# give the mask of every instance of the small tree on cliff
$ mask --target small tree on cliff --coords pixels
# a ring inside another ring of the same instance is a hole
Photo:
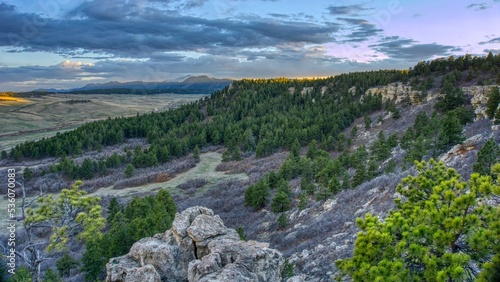
[[[24,229],[27,235],[27,244],[24,248],[19,250],[16,254],[23,259],[32,273],[33,281],[41,281],[40,267],[42,262],[50,257],[51,254],[57,251],[63,251],[67,250],[67,244],[71,238],[76,238],[80,240],[85,241],[101,236],[101,230],[105,225],[105,220],[101,215],[100,198],[89,196],[85,196],[86,192],[79,189],[82,182],[77,180],[70,188],[62,190],[56,199],[51,195],[39,198],[39,202],[40,206],[36,209],[27,208],[26,212],[26,216],[23,223]],[[51,235],[44,238],[36,236],[38,228],[51,228]]]
[[[473,171],[481,174],[486,175],[490,174],[492,166],[499,160],[500,156],[500,147],[493,138],[489,139],[478,153],[478,158],[477,162],[473,167]]]
[[[455,170],[446,168],[443,163],[430,160],[429,163],[417,162],[418,175],[405,178],[396,190],[404,197],[396,200],[397,207],[383,222],[368,213],[364,219],[358,218],[357,224],[363,232],[358,233],[355,245],[354,255],[351,259],[340,260],[336,263],[343,273],[350,276],[356,281],[454,281],[475,280],[486,281],[498,274],[500,243],[500,209],[486,203],[495,195],[500,195],[500,186],[489,176],[484,176],[474,173],[468,182],[461,181],[460,176]],[[500,165],[496,165],[495,170],[500,172]]]

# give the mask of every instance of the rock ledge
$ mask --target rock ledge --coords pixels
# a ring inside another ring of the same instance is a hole
[[[129,253],[120,257],[112,258],[106,266],[107,272],[106,281],[121,282],[155,282],[166,281],[170,282],[185,281],[237,281],[281,281],[281,273],[284,263],[284,256],[276,250],[268,248],[268,244],[249,241],[250,242],[241,241],[236,231],[226,227],[220,217],[207,208],[196,206],[176,214],[172,227],[163,234],[157,234],[153,237],[141,239],[132,246]]]

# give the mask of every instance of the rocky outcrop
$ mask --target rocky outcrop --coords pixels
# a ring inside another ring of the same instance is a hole
[[[454,146],[445,154],[439,157],[439,160],[445,163],[446,165],[451,167],[456,165],[457,161],[463,162],[462,156],[467,155],[471,151],[475,150],[479,150],[478,145],[484,142],[485,137],[481,134],[478,134],[471,137],[460,144]]]
[[[393,101],[396,103],[400,103],[404,101],[409,101],[413,104],[418,104],[432,99],[436,96],[436,93],[430,93],[424,97],[421,91],[414,90],[412,87],[407,84],[399,83],[391,83],[385,86],[369,88],[366,92],[366,95],[370,93],[374,95],[378,94],[382,95],[383,101]],[[486,105],[488,98],[488,93],[492,87],[498,86],[496,85],[489,85],[485,86],[476,86],[462,87],[462,90],[466,96],[471,97],[471,103],[474,109],[476,116],[476,120],[487,118],[486,112]],[[355,91],[355,88],[348,91]]]
[[[488,86],[478,86],[462,87],[462,91],[463,91],[465,95],[472,96],[471,100],[471,104],[473,105],[476,116],[476,120],[482,119],[484,118],[488,118],[486,114],[486,104],[488,100],[488,93],[492,87],[496,85],[490,85]]]
[[[107,265],[107,276],[106,281],[127,281],[155,282],[166,281],[170,282],[189,281],[281,281],[281,273],[284,263],[284,258],[281,253],[273,249],[268,248],[268,244],[251,241],[241,241],[236,231],[226,227],[220,217],[214,214],[212,210],[196,206],[176,214],[172,228],[163,234],[158,234],[153,237],[142,239],[134,244],[127,255],[111,259]]]
[[[433,97],[431,96],[422,97],[422,91],[415,90],[410,86],[406,84],[400,83],[391,83],[387,85],[382,87],[374,87],[367,90],[365,94],[369,94],[376,95],[381,94],[383,101],[393,101],[397,104],[402,102],[406,100],[413,104],[417,104],[421,103],[423,99],[430,99]]]

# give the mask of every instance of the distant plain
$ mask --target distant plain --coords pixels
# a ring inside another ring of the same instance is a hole
[[[59,132],[75,129],[81,124],[110,117],[130,116],[156,111],[163,111],[167,109],[175,108],[183,104],[200,99],[207,95],[199,94],[162,94],[154,95],[92,94],[88,95],[74,94],[51,94],[38,97],[19,98],[1,97],[0,102],[0,118],[1,122],[0,135],[0,151],[8,149],[20,143],[52,136]]]

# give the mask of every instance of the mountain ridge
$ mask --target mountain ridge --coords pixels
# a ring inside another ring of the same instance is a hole
[[[103,83],[90,83],[80,87],[68,89],[56,89],[52,88],[48,89],[36,89],[33,91],[44,91],[58,93],[73,93],[100,90],[119,89],[123,91],[124,89],[137,90],[152,91],[166,89],[164,90],[175,89],[191,89],[198,90],[203,89],[210,92],[221,89],[226,86],[232,83],[233,79],[221,78],[215,78],[204,75],[194,76],[189,75],[177,78],[177,79],[154,82],[154,81],[149,82],[145,81],[131,81],[125,82],[111,81]]]

